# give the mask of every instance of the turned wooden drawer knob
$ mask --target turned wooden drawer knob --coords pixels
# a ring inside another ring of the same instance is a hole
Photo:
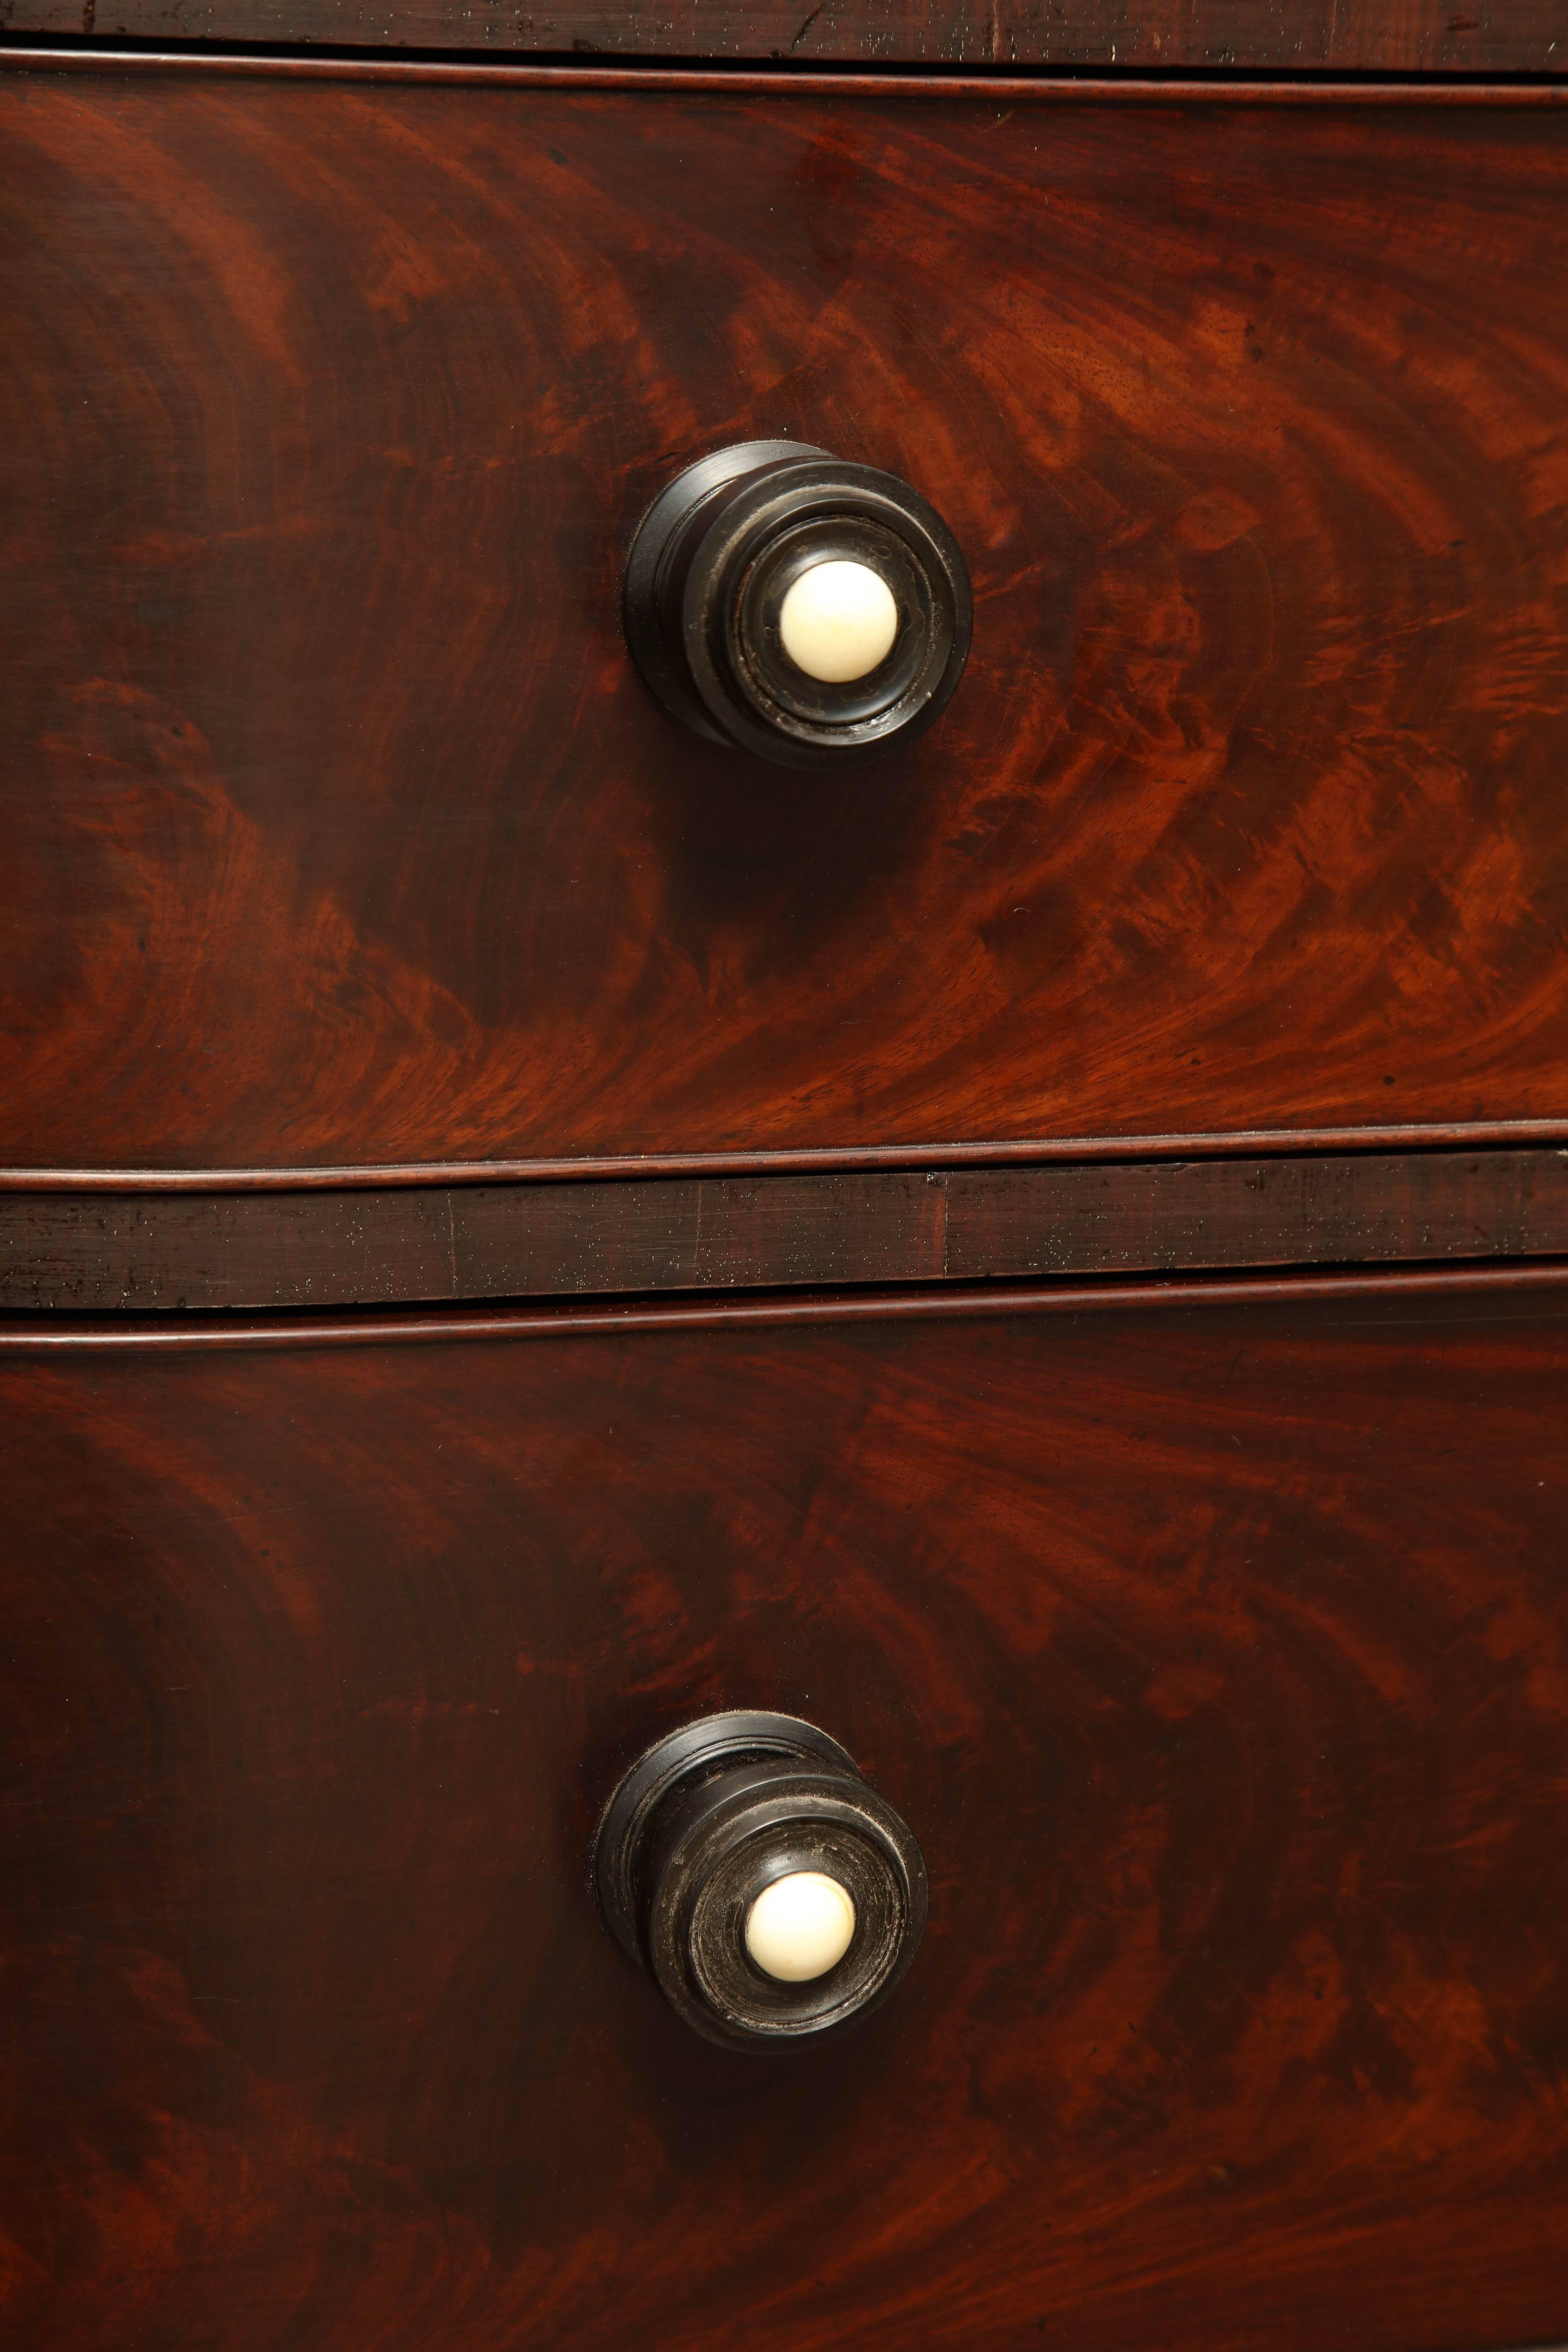
[[[898,477],[790,442],[752,442],[730,447],[685,469],[643,516],[628,558],[624,610],[628,644],[644,678],[668,710],[701,736],[786,765],[829,766],[917,733],[937,718],[959,682],[969,648],[973,604],[965,563],[952,534],[929,504]]]
[[[679,2016],[706,2038],[729,2046],[779,2050],[831,2032],[866,2015],[886,2000],[913,1960],[926,1918],[926,1876],[918,1843],[898,1813],[863,1779],[847,1752],[827,1735],[796,1717],[734,1711],[705,1717],[660,1741],[634,1766],[616,1790],[601,1823],[594,1855],[596,1893],[606,1922],[625,1950],[650,1973]]]

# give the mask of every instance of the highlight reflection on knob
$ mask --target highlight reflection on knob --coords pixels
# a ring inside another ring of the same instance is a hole
[[[845,1750],[826,1734],[798,1718],[750,1711],[709,1716],[658,1742],[636,1763],[614,1793],[598,1832],[593,1869],[601,1911],[619,1943],[654,1979],[678,2013],[703,2037],[728,2046],[782,2049],[837,2030],[881,2005],[912,1962],[923,1928],[928,1897],[923,1859],[907,1823],[864,1780]]]
[[[885,661],[896,639],[900,619],[894,595],[880,573],[866,564],[840,559],[825,561],[797,577],[784,598],[779,611],[779,633],[784,655],[806,676],[822,683],[843,684],[859,681]]]
[[[706,738],[790,766],[828,766],[921,731],[941,713],[961,678],[970,643],[973,604],[964,559],[941,517],[897,476],[836,458],[806,444],[754,441],[726,448],[686,469],[655,500],[641,520],[628,557],[623,611],[629,646],[645,680],[670,713]]]
[[[745,1916],[744,1940],[749,1956],[763,1972],[784,1982],[807,1982],[826,1974],[843,1958],[853,1937],[857,1916],[851,1892],[838,1878],[819,1871],[796,1871],[771,1882],[752,1902]]]

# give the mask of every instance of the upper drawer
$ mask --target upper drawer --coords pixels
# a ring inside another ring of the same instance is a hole
[[[721,1152],[1554,1117],[1568,1109],[1567,457],[1568,119],[1549,92],[1198,101],[1036,88],[914,98],[752,85],[555,86],[528,72],[307,79],[179,67],[10,76],[4,89],[9,535],[0,615],[16,673],[0,822],[6,872],[7,1159],[32,1166],[276,1165]],[[619,624],[620,568],[638,513],[675,470],[714,446],[763,435],[805,440],[906,476],[947,519],[973,574],[970,671],[932,733],[847,775],[794,773],[700,744],[662,715],[629,663]]]

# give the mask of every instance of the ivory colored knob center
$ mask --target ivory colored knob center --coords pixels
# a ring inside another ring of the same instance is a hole
[[[837,1880],[819,1872],[796,1872],[775,1880],[756,1897],[747,1916],[744,1938],[752,1958],[767,1975],[786,1982],[805,1982],[824,1975],[842,1958],[852,1938],[856,1923],[855,1905],[847,1890]]]
[[[848,560],[826,561],[803,573],[787,591],[779,612],[779,627],[784,648],[792,662],[807,676],[822,683],[845,684],[869,675],[887,656],[897,635],[899,619],[895,600],[885,581],[871,567]]]

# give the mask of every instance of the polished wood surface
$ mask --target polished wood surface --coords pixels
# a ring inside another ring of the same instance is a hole
[[[12,31],[83,37],[422,47],[887,63],[903,60],[986,66],[1016,64],[1081,68],[1438,72],[1568,71],[1568,8],[1563,0],[1482,0],[1468,10],[1445,0],[1072,0],[1046,8],[1023,0],[838,0],[829,7],[800,0],[685,0],[678,11],[637,0],[552,0],[527,10],[461,7],[452,0],[382,0],[373,13],[354,0],[184,0],[174,15],[165,0],[7,0],[4,21]]]
[[[907,1172],[353,1190],[110,1195],[0,1192],[0,1309],[10,1311],[287,1308],[576,1295],[1133,1274],[1146,1271],[1568,1255],[1568,1151],[1554,1150]]]
[[[1561,421],[1568,397],[1568,118],[1517,91],[1460,103],[1164,100],[1046,91],[923,98],[542,89],[500,68],[468,84],[230,79],[184,70],[9,74],[2,85],[9,542],[1,598],[15,710],[0,776],[6,1160],[46,1167],[229,1167],[801,1149],[1563,1117],[1568,1110],[1568,855]],[[979,598],[972,672],[940,729],[854,782],[782,776],[681,739],[641,691],[618,635],[617,563],[643,501],[700,450],[754,432],[795,434],[900,471],[934,500],[966,547]]]
[[[1454,1280],[1434,1292],[1369,1279],[1280,1305],[774,1326],[679,1316],[631,1339],[565,1317],[552,1339],[385,1348],[319,1321],[332,1346],[8,1349],[0,1379],[5,1483],[3,1873],[5,2341],[18,2352],[203,2343],[368,2352],[493,2347],[998,2347],[1061,2340],[1094,2352],[1448,2352],[1562,2339],[1568,2324],[1562,1888],[1568,1862],[1568,1592],[1561,1572],[1568,1290]],[[595,1810],[640,1744],[705,1707],[779,1706],[829,1727],[917,1830],[932,1872],[931,1923],[917,1970],[885,2016],[831,2053],[782,2065],[705,2049],[610,1945],[583,1883]]]

